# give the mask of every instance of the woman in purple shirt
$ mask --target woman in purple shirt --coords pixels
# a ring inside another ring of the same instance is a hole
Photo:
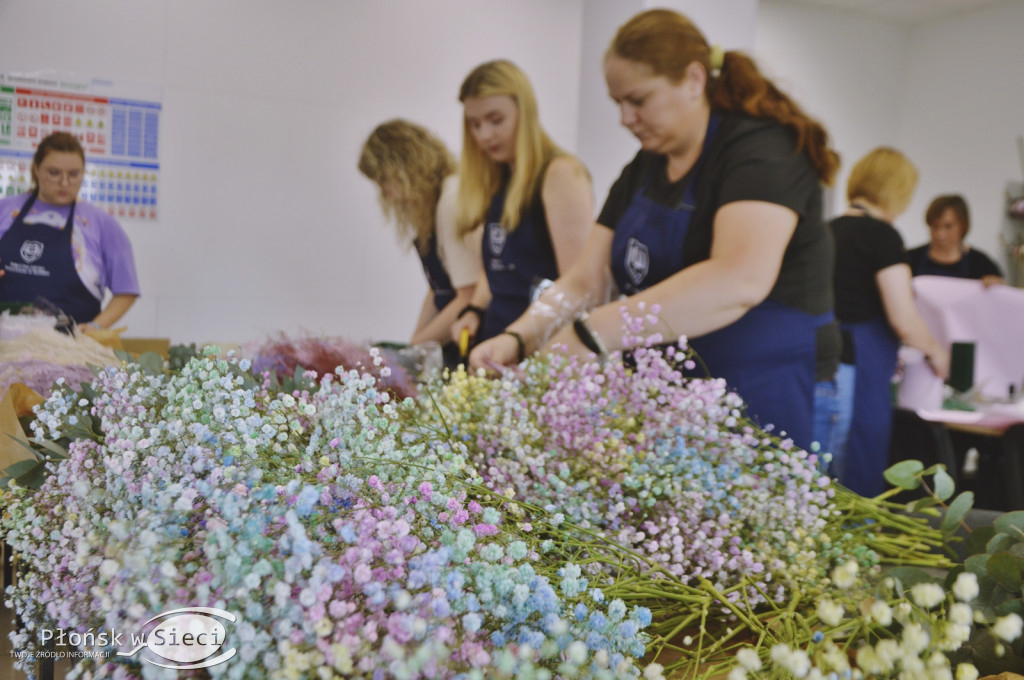
[[[0,199],[0,302],[48,303],[87,329],[108,328],[125,314],[140,294],[131,246],[126,234],[115,219],[100,208],[76,200],[85,174],[85,155],[79,140],[69,132],[54,132],[42,140],[36,149],[31,169],[33,189],[30,193]],[[102,301],[108,289],[112,296],[104,308]]]

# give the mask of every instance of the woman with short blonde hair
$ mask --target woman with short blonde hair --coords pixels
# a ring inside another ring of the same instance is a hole
[[[881,146],[866,154],[853,168],[847,182],[848,210],[829,224],[835,240],[836,252],[834,281],[837,317],[842,331],[843,342],[840,366],[832,386],[820,385],[816,403],[816,438],[833,456],[830,471],[843,485],[868,498],[886,490],[883,472],[888,465],[889,443],[892,422],[891,379],[896,367],[898,350],[901,344],[921,350],[936,374],[945,377],[949,369],[948,351],[937,343],[917,309],[901,236],[891,223],[909,206],[919,175],[914,165],[899,150]]]

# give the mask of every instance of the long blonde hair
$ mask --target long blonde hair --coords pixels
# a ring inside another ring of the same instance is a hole
[[[423,127],[402,119],[396,119],[380,124],[370,135],[363,146],[358,163],[359,171],[380,187],[380,205],[385,215],[397,222],[400,238],[412,240],[421,254],[425,253],[435,229],[436,210],[444,179],[456,172],[456,164],[453,156],[443,142]]]
[[[515,100],[518,111],[518,122],[513,169],[508,185],[501,222],[509,230],[514,229],[538,192],[544,170],[551,159],[562,152],[547,135],[540,124],[536,99],[526,74],[509,60],[496,60],[479,65],[466,77],[460,89],[459,101],[465,104],[466,98],[505,95]],[[483,221],[491,201],[500,188],[502,180],[502,167],[486,155],[474,138],[468,123],[464,118],[463,148],[460,169],[459,208],[457,221],[459,232],[463,234],[470,232]]]

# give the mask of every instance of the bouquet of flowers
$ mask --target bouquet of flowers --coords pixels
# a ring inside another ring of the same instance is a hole
[[[44,631],[141,630],[160,612],[202,607],[230,610],[236,617],[224,643],[239,652],[230,662],[193,672],[235,678],[278,677],[532,677],[657,678],[676,667],[704,677],[742,667],[735,655],[743,642],[807,644],[810,628],[792,628],[793,612],[836,590],[835,565],[852,564],[872,575],[883,564],[952,565],[932,550],[942,542],[939,533],[880,500],[862,499],[834,485],[818,471],[816,456],[746,422],[740,400],[719,381],[684,379],[679,367],[695,359],[682,347],[659,348],[655,336],[628,361],[616,357],[603,365],[555,356],[532,360],[497,381],[459,372],[400,402],[371,373],[342,369],[321,375],[309,371],[288,387],[244,360],[220,358],[215,347],[176,370],[132,363],[101,370],[87,390],[59,384],[37,412],[32,431],[40,448],[67,442],[67,459],[50,465],[50,475],[37,491],[9,483],[1,526],[21,561],[21,579],[6,595],[26,626],[13,637],[17,650],[38,651]],[[97,642],[73,671],[73,677],[163,677],[152,656],[115,656],[116,648]],[[385,381],[391,370],[371,353],[376,373]],[[824,628],[832,636],[845,628],[838,622]]]

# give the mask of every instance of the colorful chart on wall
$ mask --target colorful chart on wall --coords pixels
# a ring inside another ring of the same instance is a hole
[[[116,217],[155,220],[158,215],[159,156],[158,150],[161,104],[160,87],[143,84],[36,74],[0,73],[0,195],[9,196],[29,190],[31,183],[30,169],[34,152],[40,140],[55,131],[70,131],[80,139],[86,154],[86,175],[79,195],[81,199],[103,207]]]

